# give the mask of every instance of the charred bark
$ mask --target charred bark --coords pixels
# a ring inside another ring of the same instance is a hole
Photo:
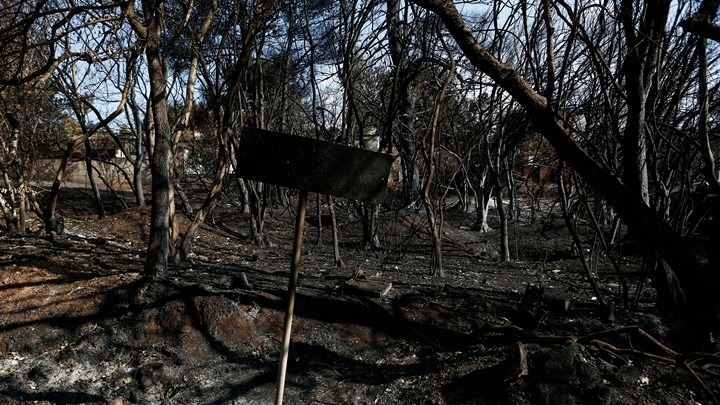
[[[150,234],[144,271],[146,276],[153,278],[163,277],[167,271],[170,248],[170,217],[172,146],[172,135],[168,115],[168,106],[166,88],[167,67],[160,47],[163,33],[163,15],[164,1],[157,2],[150,0],[142,0],[142,6],[144,17],[143,35],[145,33],[145,54],[147,59],[150,88],[150,110],[152,114],[154,140],[150,157],[152,207],[151,212]]]

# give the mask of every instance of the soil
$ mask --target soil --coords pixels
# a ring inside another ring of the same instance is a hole
[[[676,325],[657,316],[653,308],[654,292],[647,281],[633,311],[619,306],[611,313],[598,302],[618,296],[619,280],[605,253],[586,252],[602,296],[593,293],[561,219],[544,216],[533,223],[520,219],[509,226],[514,262],[498,262],[498,234],[471,231],[475,214],[447,210],[443,230],[444,278],[430,276],[430,243],[422,210],[381,211],[378,224],[383,250],[365,250],[360,243],[362,226],[349,208],[338,207],[341,250],[346,267],[336,268],[327,218],[323,215],[322,243],[317,244],[318,218],[310,216],[305,228],[284,398],[290,404],[710,404],[720,392],[718,356],[683,351],[673,338]],[[123,209],[98,220],[86,194],[67,191],[61,198],[60,214],[65,218],[65,233],[51,240],[40,232],[24,237],[0,236],[0,404],[270,404],[275,400],[294,226],[294,209],[274,209],[265,226],[272,247],[260,247],[247,242],[248,219],[229,206],[219,206],[200,232],[189,263],[172,266],[163,281],[147,282],[142,276],[150,213],[148,208]],[[617,256],[632,295],[640,279],[637,259],[631,256]],[[359,294],[344,287],[348,280],[392,286],[386,294]],[[593,234],[582,226],[581,236],[591,242]],[[181,228],[190,221],[182,215]]]

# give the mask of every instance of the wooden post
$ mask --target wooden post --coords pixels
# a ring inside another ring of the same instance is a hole
[[[299,197],[293,250],[288,289],[288,297],[287,308],[284,321],[283,340],[278,373],[277,388],[275,404],[282,405],[283,399],[284,389],[288,358],[295,299],[295,295],[298,282],[299,270],[299,264],[301,253],[308,192],[301,189]]]

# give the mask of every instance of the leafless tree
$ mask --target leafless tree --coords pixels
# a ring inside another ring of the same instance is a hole
[[[259,60],[252,60],[254,52],[261,52],[256,41],[272,17],[278,13],[279,2],[269,2],[255,5],[243,2],[230,2],[231,18],[220,18],[210,22],[214,14],[209,13],[205,15],[207,26],[202,26],[217,34],[207,47],[201,48],[199,43],[195,43],[193,52],[197,54],[199,66],[200,82],[213,117],[216,143],[216,161],[212,185],[202,205],[180,241],[175,256],[175,260],[185,260],[190,252],[198,231],[207,216],[219,200],[223,187],[223,180],[229,169],[233,156],[233,151],[237,149],[241,129],[248,119],[242,111],[251,109],[248,93],[252,91],[247,78],[254,66],[258,66]],[[239,179],[243,186],[248,185],[252,217],[251,230],[253,240],[260,244],[268,244],[263,232],[264,220],[262,186]],[[202,53],[201,49],[212,50],[212,53]],[[253,113],[252,117],[257,119],[257,115]]]
[[[525,109],[532,119],[533,128],[544,136],[553,146],[557,154],[573,168],[613,206],[629,226],[636,230],[646,243],[654,247],[672,268],[686,294],[691,313],[692,325],[706,331],[712,319],[708,303],[709,297],[707,276],[688,244],[648,206],[643,195],[611,174],[600,161],[594,160],[588,153],[573,137],[568,124],[553,107],[546,94],[542,94],[515,70],[500,60],[477,41],[452,3],[445,0],[415,0],[414,2],[428,8],[440,16],[468,59],[500,85]],[[631,78],[645,84],[651,72],[643,71],[644,76]],[[653,15],[648,23],[655,25],[663,21],[663,17]],[[648,5],[652,11],[665,12],[661,4]],[[646,61],[645,68],[651,70],[655,69],[655,61]],[[652,37],[661,39],[664,34],[658,31],[651,31]],[[653,55],[658,55],[651,44],[647,52]]]
[[[31,138],[43,131],[37,131],[39,123],[51,117],[49,105],[43,108],[45,101],[36,103],[41,100],[51,100],[55,88],[49,85],[50,79],[61,64],[83,61],[88,64],[98,60],[106,60],[117,54],[115,49],[104,40],[114,37],[120,13],[119,4],[115,2],[102,2],[29,1],[4,4],[0,18],[3,22],[0,32],[0,59],[6,67],[0,75],[0,98],[9,101],[18,90],[25,89],[26,94],[34,93],[40,97],[36,99],[35,110],[20,119],[8,120],[13,130],[9,132],[10,140],[5,151],[15,155],[13,169],[19,176],[10,176],[5,172],[5,182],[8,190],[22,191],[16,196],[10,194],[10,203],[18,210],[19,232],[24,232],[25,210],[28,205],[46,220],[46,230],[56,228],[53,214],[48,218],[48,210],[53,206],[51,201],[44,209],[46,215],[41,214],[42,208],[30,191],[29,184],[31,169],[39,155],[33,154],[35,149],[29,146],[35,143]],[[23,148],[26,153],[18,154],[11,151],[21,143],[23,133],[30,137]],[[6,106],[7,117],[16,117],[18,102],[14,107]],[[11,181],[19,181],[16,186],[10,185]]]

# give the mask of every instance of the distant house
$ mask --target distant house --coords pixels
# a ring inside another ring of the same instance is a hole
[[[88,151],[82,144],[73,150],[63,176],[64,183],[71,187],[87,187],[89,182],[85,160],[89,157],[93,162],[94,173],[98,182],[121,188],[127,186],[127,178],[122,174],[121,169],[128,173],[132,173],[132,167],[113,138],[107,133],[100,131],[90,138],[90,147]],[[65,151],[60,149],[44,153],[39,159],[36,170],[38,182],[45,185],[51,184],[55,178],[61,162],[65,155]],[[124,145],[129,151],[132,146],[129,137],[121,135]],[[143,176],[149,180],[149,173]]]
[[[517,170],[518,175],[522,178],[535,183],[548,183],[553,184],[557,182],[557,169],[555,168],[538,164],[534,164],[532,165],[526,165],[520,166]]]
[[[534,183],[548,183],[553,184],[557,183],[557,169],[536,160],[534,155],[529,155],[525,161],[516,168],[516,173],[522,178]]]

